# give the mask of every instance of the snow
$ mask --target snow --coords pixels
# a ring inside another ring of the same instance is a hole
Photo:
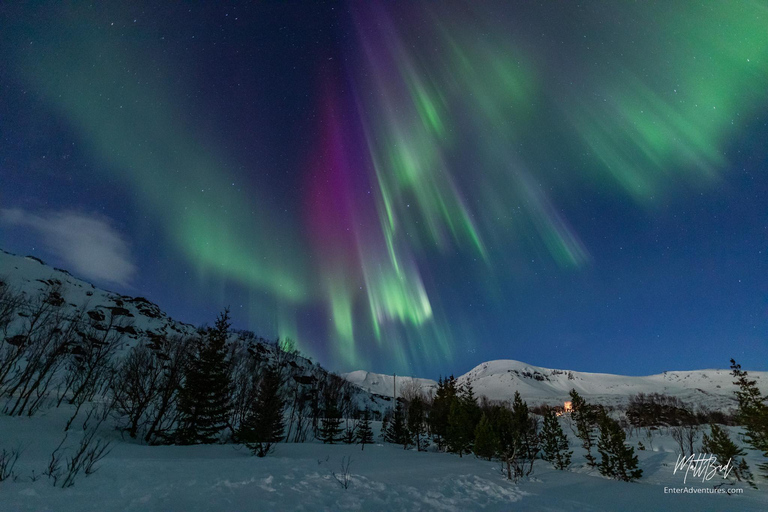
[[[53,268],[32,257],[22,257],[0,250],[0,281],[8,284],[13,291],[21,291],[31,298],[37,297],[40,293],[48,289],[48,283],[60,284],[66,302],[62,307],[69,309],[74,313],[76,309],[85,307],[88,311],[99,310],[103,311],[111,307],[119,306],[127,310],[131,325],[135,328],[137,335],[127,335],[128,340],[135,340],[144,333],[175,335],[191,335],[197,331],[192,325],[179,322],[171,318],[156,305],[142,298],[135,298],[104,290],[73,276],[67,271]]]
[[[84,309],[89,312],[102,312],[108,317],[110,308],[118,307],[126,310],[128,314],[119,318],[133,328],[133,333],[125,333],[116,352],[117,357],[125,355],[129,349],[140,341],[161,336],[172,338],[176,336],[195,336],[198,330],[192,325],[180,322],[170,317],[155,304],[141,297],[132,297],[100,289],[87,282],[72,276],[69,272],[49,266],[37,258],[29,256],[23,257],[0,250],[0,282],[8,284],[11,290],[24,293],[27,298],[37,299],[42,293],[49,291],[51,284],[61,287],[61,292],[65,301],[61,308],[67,317],[77,317],[77,309]],[[360,409],[367,407],[374,411],[383,412],[391,399],[373,395],[361,389],[355,391],[354,401]],[[328,371],[299,355],[293,361],[293,375],[300,376],[325,375]],[[23,325],[24,319],[20,317],[9,329],[8,336]],[[270,346],[261,346],[264,350],[262,355],[267,358],[273,357],[274,349]],[[232,340],[244,334],[231,334]]]
[[[434,452],[417,452],[390,445],[357,446],[312,444],[279,444],[275,453],[260,460],[241,447],[230,445],[198,446],[144,446],[122,438],[106,422],[100,434],[113,441],[113,449],[93,476],[80,476],[73,488],[54,488],[48,478],[41,475],[63,435],[63,427],[72,412],[67,406],[42,410],[32,418],[0,416],[0,449],[23,449],[16,469],[18,480],[0,482],[0,512],[160,511],[164,512],[257,511],[468,511],[475,510],[588,511],[617,510],[650,511],[674,509],[768,511],[768,480],[758,479],[759,491],[745,487],[743,495],[665,494],[664,487],[683,487],[682,476],[673,472],[678,447],[666,431],[656,432],[652,450],[637,451],[644,474],[640,482],[628,484],[605,479],[594,470],[585,468],[583,454],[576,439],[569,433],[575,461],[570,471],[555,471],[544,461],[537,461],[533,476],[515,484],[504,479],[497,462]],[[668,393],[696,405],[725,409],[734,407],[732,378],[727,370],[672,372],[642,378],[546,369],[511,360],[485,362],[458,379],[471,382],[477,395],[499,400],[509,400],[517,389],[529,403],[563,403],[571,387],[577,389],[589,402],[619,403],[635,393]],[[194,327],[173,320],[153,304],[99,289],[60,270],[56,270],[32,259],[0,252],[0,279],[32,296],[47,286],[44,282],[54,279],[64,284],[67,307],[73,310],[87,302],[90,310],[121,306],[129,310],[137,335],[128,337],[124,350],[141,337],[152,334],[194,333]],[[344,377],[371,393],[392,397],[394,377],[356,370]],[[397,376],[398,393],[412,384],[428,390],[436,386],[434,380]],[[351,457],[350,486],[345,490],[335,478],[345,457]],[[361,392],[360,399],[381,408],[391,401]],[[75,446],[84,433],[76,423],[64,446]],[[764,390],[768,387],[768,372],[749,372]],[[307,360],[298,360],[300,371],[321,371]],[[688,481],[685,487],[708,490],[714,484]],[[749,451],[748,461],[754,472],[760,455]],[[644,436],[628,439],[633,446],[650,444]],[[738,429],[731,428],[731,439],[739,440]],[[564,430],[570,432],[564,416]]]
[[[639,393],[662,393],[675,396],[690,404],[703,405],[716,410],[729,410],[736,406],[733,379],[729,370],[717,369],[689,371],[672,371],[656,375],[638,377],[543,368],[512,360],[496,360],[483,363],[458,378],[458,383],[471,382],[476,396],[485,396],[490,399],[504,401],[512,399],[516,390],[531,403],[561,404],[567,399],[570,389],[575,389],[589,401],[606,405],[626,404],[630,396]],[[357,371],[343,375],[346,379],[371,392],[391,397],[393,377],[364,371]],[[397,376],[398,390],[406,383],[413,381],[426,391],[434,389],[437,383],[432,380]],[[750,372],[750,378],[755,379],[760,389],[768,389],[768,372]]]
[[[436,381],[429,379],[418,378],[403,376],[394,377],[390,375],[379,374],[362,370],[352,372],[339,375],[345,379],[369,392],[384,396],[393,397],[395,381],[396,382],[398,395],[408,386],[416,385],[423,390],[427,390],[436,388]]]
[[[617,482],[603,478],[595,471],[582,468],[584,460],[574,438],[570,440],[576,454],[572,471],[555,471],[545,461],[537,461],[532,477],[515,484],[503,479],[497,462],[433,452],[418,452],[391,445],[368,445],[363,452],[357,445],[279,444],[275,453],[260,460],[246,450],[232,445],[145,447],[122,440],[113,430],[102,433],[115,441],[114,448],[94,475],[79,478],[73,487],[66,489],[54,488],[45,476],[34,482],[29,479],[33,469],[38,475],[44,470],[50,454],[62,437],[62,428],[69,410],[50,409],[33,418],[0,417],[1,448],[25,447],[16,469],[21,478],[0,483],[0,510],[18,512],[154,511],[171,512],[242,511],[474,511],[614,511],[618,510],[651,511],[676,509],[762,511],[768,509],[767,481],[761,480],[761,490],[745,489],[742,495],[664,494],[664,487],[683,487],[682,474],[672,474],[677,457],[674,443],[669,436],[658,436],[654,443],[655,451],[638,451],[644,477],[637,483]],[[352,457],[350,487],[344,490],[334,477],[344,457]],[[689,478],[685,487],[712,488],[713,482],[703,483]],[[78,432],[74,432],[67,443],[77,442]],[[754,470],[756,458],[749,459]]]

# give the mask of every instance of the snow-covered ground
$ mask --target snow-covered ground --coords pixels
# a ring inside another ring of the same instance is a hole
[[[440,453],[407,451],[393,445],[355,446],[318,444],[280,444],[274,454],[259,460],[246,450],[232,445],[198,446],[144,446],[123,440],[107,421],[100,435],[113,441],[113,451],[101,462],[99,471],[88,477],[81,475],[71,489],[54,488],[44,475],[52,451],[59,445],[70,410],[64,407],[40,410],[33,418],[0,416],[0,450],[23,449],[16,468],[17,480],[0,482],[0,512],[43,511],[163,511],[326,511],[346,510],[383,511],[502,511],[513,510],[552,511],[653,511],[674,509],[768,511],[768,480],[758,479],[759,491],[746,487],[741,495],[667,494],[664,487],[711,489],[716,481],[704,482],[673,473],[678,447],[669,435],[657,433],[650,450],[638,451],[643,479],[631,484],[606,480],[594,470],[585,470],[582,450],[571,434],[574,462],[570,471],[554,471],[546,462],[537,461],[534,476],[515,484],[504,479],[498,463]],[[562,403],[571,387],[577,389],[589,402],[618,403],[639,392],[672,394],[694,405],[730,410],[734,404],[732,379],[727,370],[672,372],[646,377],[629,377],[546,369],[511,360],[485,362],[458,379],[472,383],[477,395],[502,400],[510,399],[517,389],[529,403]],[[35,260],[0,252],[0,279],[32,297],[54,280],[61,283],[66,301],[61,307],[73,311],[87,304],[89,312],[125,308],[136,333],[127,335],[122,352],[144,337],[194,333],[194,327],[174,321],[149,301],[110,293]],[[360,371],[345,375],[348,380],[373,393],[392,396],[394,380],[389,376]],[[397,377],[398,395],[410,386],[433,389],[434,380]],[[297,376],[310,376],[325,370],[301,358],[294,360]],[[349,487],[344,489],[334,476],[347,456],[351,458]],[[375,409],[389,406],[390,400],[359,390],[360,398]],[[78,422],[63,446],[75,446],[83,435]],[[768,372],[749,372],[763,389],[768,388]],[[644,437],[628,440],[634,446],[652,444]],[[754,451],[747,460],[755,472],[759,457]],[[737,429],[731,429],[731,437],[738,441]]]
[[[684,509],[702,511],[768,511],[768,480],[759,480],[760,490],[745,488],[742,495],[665,494],[664,487],[711,488],[718,480],[703,483],[689,475],[686,485],[681,474],[672,473],[677,459],[675,443],[667,436],[656,436],[653,451],[638,451],[644,475],[638,483],[615,482],[583,468],[583,458],[575,440],[570,439],[576,454],[572,471],[555,471],[544,461],[536,461],[534,476],[515,485],[502,477],[498,463],[448,454],[407,451],[392,445],[367,446],[363,452],[357,445],[279,444],[275,453],[263,459],[251,456],[247,450],[230,445],[149,447],[122,441],[116,432],[103,432],[115,441],[114,448],[94,475],[79,478],[73,488],[54,488],[45,476],[32,483],[30,475],[42,473],[54,448],[62,439],[62,427],[69,411],[50,409],[33,418],[0,417],[0,448],[22,447],[24,451],[17,466],[18,482],[0,482],[0,508],[3,512],[30,511],[72,512],[147,511],[169,512],[250,511],[326,511],[349,510],[380,511],[654,511]],[[343,489],[331,473],[339,474],[343,457],[351,457],[349,488]],[[67,444],[76,442],[80,433],[70,434]],[[754,471],[756,458],[749,459]]]

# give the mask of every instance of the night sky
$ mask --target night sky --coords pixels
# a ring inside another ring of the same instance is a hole
[[[211,324],[220,310],[230,305],[235,326],[269,337],[290,336],[303,352],[337,372],[358,369],[432,376],[465,372],[487,359],[518,359],[538,366],[639,375],[671,370],[725,367],[733,356],[748,369],[768,371],[768,2],[716,0],[704,2],[317,2],[189,3],[147,2],[1,3],[0,17],[0,248],[19,254],[32,254],[106,289],[149,298],[180,321]]]

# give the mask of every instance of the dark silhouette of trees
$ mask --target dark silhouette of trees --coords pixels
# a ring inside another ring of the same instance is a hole
[[[542,459],[548,461],[557,469],[562,470],[567,469],[571,462],[571,457],[573,452],[568,450],[569,446],[568,440],[560,425],[558,418],[551,408],[545,413],[541,436]]]
[[[446,448],[446,438],[448,433],[449,417],[452,405],[457,399],[457,385],[455,377],[451,376],[444,379],[440,377],[429,417],[429,424],[432,435],[439,449],[442,450]]]
[[[596,409],[593,405],[588,404],[573,388],[570,393],[572,408],[572,419],[576,426],[576,435],[582,442],[582,446],[586,451],[585,457],[589,466],[596,467],[596,459],[592,452],[595,442],[595,436],[594,431],[596,426],[598,414]]]
[[[452,401],[448,418],[448,423],[445,440],[448,450],[461,456],[465,453],[472,453],[475,436],[475,430],[480,419],[482,413],[477,402],[472,388],[469,383],[465,383],[460,389],[457,396]]]
[[[745,429],[745,441],[756,450],[760,451],[764,457],[768,457],[768,396],[762,395],[754,380],[749,379],[748,373],[740,368],[742,367],[731,358],[731,364],[732,376],[736,379],[733,383],[739,387],[736,393],[738,404],[737,420]],[[763,476],[768,477],[768,462],[757,464]]]
[[[717,459],[717,464],[723,467],[730,463],[732,466],[731,474],[739,481],[744,481],[754,488],[755,486],[753,476],[745,459],[746,452],[735,444],[730,438],[726,430],[713,423],[710,427],[710,435],[704,434],[702,444],[702,450],[706,453],[710,454]]]
[[[208,329],[199,341],[197,352],[191,360],[185,375],[185,381],[179,395],[179,408],[181,413],[180,424],[176,440],[181,444],[210,444],[217,441],[221,433],[227,426],[227,419],[230,407],[230,396],[231,390],[227,358],[227,338],[229,327],[229,311],[225,310],[218,318],[214,327]]]
[[[383,439],[389,443],[403,445],[404,450],[411,445],[412,441],[407,427],[405,415],[400,401],[397,401],[392,417],[385,427],[383,434]]]
[[[598,468],[602,475],[622,481],[632,481],[638,479],[642,476],[642,470],[638,468],[638,459],[634,452],[634,448],[626,444],[626,434],[617,421],[610,417],[604,410],[600,410],[598,418],[599,434],[597,445],[601,458]]]
[[[474,448],[475,455],[486,460],[490,460],[498,454],[499,447],[498,439],[492,423],[487,414],[483,413],[475,431]]]
[[[258,457],[264,457],[273,450],[274,444],[280,442],[284,437],[284,423],[283,412],[286,404],[281,395],[281,385],[282,377],[279,369],[274,366],[268,366],[263,373],[256,397],[247,415],[239,429],[237,437],[244,444]]]
[[[357,441],[361,446],[361,450],[364,450],[364,446],[367,444],[372,444],[374,440],[370,417],[370,411],[367,407],[363,412],[357,429]]]
[[[418,451],[423,451],[429,444],[427,433],[427,426],[426,405],[424,400],[420,394],[413,397],[408,405],[408,409],[407,428],[409,436]]]
[[[329,389],[327,389],[324,398],[324,406],[323,413],[320,424],[319,437],[325,444],[334,444],[342,441],[342,433],[343,429],[341,425],[342,419],[342,415],[339,406],[338,394]]]

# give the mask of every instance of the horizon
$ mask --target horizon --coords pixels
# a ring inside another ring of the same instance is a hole
[[[634,376],[727,367],[731,357],[751,371],[768,371],[768,93],[758,85],[768,83],[768,7],[749,2],[606,4],[509,5],[503,2],[447,2],[437,11],[430,3],[296,3],[273,5],[160,5],[108,2],[96,6],[8,5],[0,6],[3,96],[0,102],[0,247],[14,254],[33,255],[99,287],[151,300],[178,322],[212,325],[218,313],[229,306],[234,326],[267,338],[292,337],[302,354],[339,373],[361,370],[426,378],[465,373],[486,361],[509,359],[544,368]]]
[[[413,374],[395,374],[400,378],[408,378],[430,380],[437,382],[438,379],[451,376],[459,377],[468,373],[475,369],[488,363],[504,361],[521,363],[527,366],[549,370],[556,370],[573,371],[584,374],[602,374],[633,377],[646,377],[670,373],[705,371],[725,371],[731,373],[730,366],[702,368],[671,368],[647,374],[633,374],[566,367],[552,367],[505,357],[480,362],[463,372],[460,368],[457,372],[440,373],[435,376],[429,376]],[[64,272],[71,278],[90,284],[87,280],[73,274],[66,269],[55,267],[34,255],[23,255],[11,253],[0,248],[0,252],[14,257],[25,258],[31,258],[43,265],[49,267],[54,271]],[[387,373],[377,372],[363,368],[349,370],[339,369],[332,370],[337,374],[343,375],[361,371],[386,376],[393,376],[393,373]],[[169,315],[174,321],[201,329],[212,325],[213,321],[197,323],[187,322]],[[250,332],[257,337],[262,337],[268,342],[274,342],[278,339],[271,339],[261,336],[260,333],[232,326],[231,332]],[[768,370],[746,367],[742,364],[744,370],[750,372],[768,372]],[[118,292],[104,288],[98,288],[105,292],[118,295],[127,296]],[[310,356],[300,352],[301,357],[310,358]],[[164,311],[162,304],[154,304]],[[133,298],[144,297],[140,295],[129,296]],[[317,361],[324,367],[328,366],[321,361]]]

